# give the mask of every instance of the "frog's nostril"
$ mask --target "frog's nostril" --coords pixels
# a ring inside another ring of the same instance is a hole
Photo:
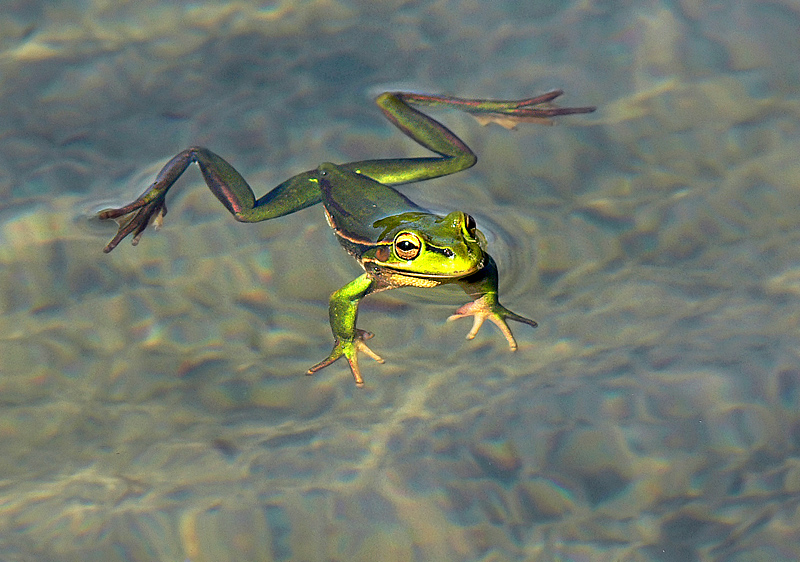
[[[445,248],[443,252],[445,256],[445,257],[450,258],[454,256],[454,252],[450,249],[449,248]]]

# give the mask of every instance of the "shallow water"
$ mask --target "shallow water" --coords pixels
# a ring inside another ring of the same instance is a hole
[[[797,353],[800,286],[800,65],[800,5],[792,1],[646,2],[298,1],[215,3],[89,2],[8,2],[0,22],[0,476],[0,561],[21,561],[571,561],[794,561],[800,559],[800,360]],[[400,87],[477,97],[520,98],[561,87],[565,105],[598,105],[598,113],[561,119],[557,126],[479,127],[468,115],[436,113],[474,149],[481,161],[469,172],[403,188],[414,201],[437,210],[461,209],[477,216],[500,266],[503,303],[540,323],[538,330],[515,324],[519,350],[512,355],[493,325],[467,343],[468,320],[443,323],[465,297],[457,290],[397,290],[367,298],[358,320],[387,364],[361,360],[367,387],[357,390],[346,367],[338,363],[309,378],[302,373],[331,349],[326,299],[360,271],[334,240],[319,207],[253,226],[234,222],[191,169],[173,192],[163,229],[103,255],[114,228],[90,218],[100,208],[127,202],[146,187],[165,160],[191,144],[205,145],[231,161],[260,195],[290,176],[323,162],[424,154],[384,120],[370,99],[375,91]]]

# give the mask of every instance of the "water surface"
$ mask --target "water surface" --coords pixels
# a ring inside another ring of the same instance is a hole
[[[332,1],[110,3],[90,1],[10,3],[0,24],[0,482],[0,559],[20,561],[580,561],[792,561],[800,559],[800,361],[797,354],[800,283],[799,6],[793,1],[616,2]],[[240,169],[259,196],[288,177],[323,162],[424,154],[382,119],[370,96],[384,87],[404,87],[465,96],[520,98],[563,87],[565,105],[599,105],[598,113],[562,119],[556,127],[480,128],[468,115],[437,114],[475,150],[481,161],[468,172],[405,188],[405,194],[426,207],[471,212],[487,232],[501,269],[504,303],[541,324],[538,330],[513,325],[520,347],[513,355],[492,325],[467,342],[468,321],[443,323],[464,298],[458,291],[395,291],[370,297],[363,306],[358,325],[377,334],[372,343],[387,364],[361,361],[367,387],[358,391],[343,364],[303,377],[331,348],[326,299],[359,271],[334,240],[318,207],[254,226],[234,222],[191,169],[173,192],[163,229],[105,255],[101,251],[115,229],[90,219],[93,211],[135,198],[169,157],[193,143],[210,147]]]

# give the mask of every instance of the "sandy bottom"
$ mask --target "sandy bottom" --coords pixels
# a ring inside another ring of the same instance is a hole
[[[26,3],[0,22],[0,312],[0,559],[11,561],[188,561],[779,562],[800,560],[800,306],[800,126],[799,10],[793,2],[612,3],[438,2],[292,1],[216,4],[107,3],[97,0],[53,7]],[[255,226],[233,222],[192,169],[176,188],[163,229],[102,255],[114,228],[90,218],[100,208],[127,202],[144,189],[167,159],[189,144],[206,145],[232,161],[260,195],[291,175],[322,162],[424,154],[382,119],[366,94],[387,84],[465,95],[519,98],[562,86],[566,105],[599,105],[597,114],[567,118],[555,127],[481,128],[465,115],[441,116],[479,154],[480,164],[466,173],[403,189],[412,200],[438,210],[461,209],[477,217],[501,269],[501,295],[507,307],[539,321],[539,329],[513,324],[520,350],[510,353],[500,332],[488,324],[471,343],[464,340],[470,321],[443,322],[466,299],[458,290],[398,290],[370,298],[363,304],[358,326],[376,333],[371,345],[387,364],[361,360],[367,387],[357,390],[344,363],[302,376],[331,349],[326,298],[360,272],[334,240],[319,206]]]

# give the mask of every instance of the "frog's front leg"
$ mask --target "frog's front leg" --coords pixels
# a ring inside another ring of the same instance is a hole
[[[496,264],[490,255],[486,254],[486,261],[483,268],[476,273],[458,281],[464,291],[475,300],[462,306],[452,315],[447,320],[451,321],[468,316],[474,316],[473,326],[467,335],[467,339],[473,339],[484,322],[487,318],[498,327],[507,339],[511,351],[517,350],[517,344],[506,320],[512,320],[523,323],[535,328],[538,324],[533,320],[521,316],[509,310],[500,304],[498,296],[498,276]]]
[[[110,253],[128,234],[133,234],[133,245],[137,244],[144,231],[151,223],[158,227],[167,211],[165,201],[167,192],[192,162],[197,163],[210,190],[237,220],[243,222],[257,222],[285,215],[318,203],[321,195],[313,171],[301,173],[280,184],[257,201],[251,188],[242,176],[225,160],[211,151],[201,147],[191,147],[176,155],[162,168],[153,184],[133,202],[123,207],[103,210],[97,215],[101,220],[114,219],[119,223],[119,231],[103,250]]]
[[[383,363],[383,359],[372,351],[363,340],[371,338],[373,334],[356,328],[356,323],[359,303],[365,297],[370,294],[387,288],[367,274],[363,274],[331,295],[329,303],[329,314],[331,328],[335,339],[334,346],[328,357],[310,368],[306,374],[310,375],[330,365],[344,355],[349,364],[357,386],[362,388],[364,383],[359,370],[357,353],[361,351],[378,362]]]

